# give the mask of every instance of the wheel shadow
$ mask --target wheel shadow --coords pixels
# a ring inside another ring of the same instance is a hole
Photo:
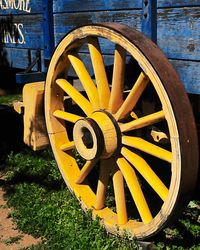
[[[1,116],[0,123],[0,169],[1,171],[3,167],[4,169],[5,161],[5,160],[10,152],[13,151],[19,152],[24,145],[23,140],[23,117],[17,113],[15,112],[13,108],[5,105],[0,105],[0,118]]]

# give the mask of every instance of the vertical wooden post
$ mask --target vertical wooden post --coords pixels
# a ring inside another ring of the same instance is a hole
[[[43,25],[44,43],[44,59],[45,71],[46,71],[50,60],[53,53],[55,47],[54,34],[54,29],[53,10],[53,0],[43,0],[43,11],[44,9],[43,16]]]
[[[155,43],[157,43],[157,0],[142,0],[143,4],[142,22],[142,32]]]

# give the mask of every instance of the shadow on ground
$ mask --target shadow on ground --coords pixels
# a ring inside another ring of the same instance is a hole
[[[16,112],[15,112],[13,108],[5,105],[0,105],[0,169],[2,168],[6,157],[12,151],[20,151],[23,145],[23,116],[20,115]]]

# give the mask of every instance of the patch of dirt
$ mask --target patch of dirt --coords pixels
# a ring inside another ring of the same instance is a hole
[[[0,186],[0,250],[17,250],[34,245],[35,245],[41,242],[41,241],[42,240],[33,238],[32,236],[19,231],[16,228],[16,226],[12,220],[9,216],[11,209],[7,207],[6,202],[4,199],[4,195],[5,193]]]

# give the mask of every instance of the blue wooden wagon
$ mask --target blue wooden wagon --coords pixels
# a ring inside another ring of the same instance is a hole
[[[198,143],[196,127],[199,123],[194,121],[193,110],[199,117],[200,71],[200,0],[175,1],[163,0],[137,0],[133,1],[105,0],[95,1],[65,0],[0,0],[1,41],[0,42],[1,62],[19,70],[16,76],[17,82],[26,83],[23,92],[23,103],[15,103],[15,109],[24,114],[24,140],[35,150],[42,148],[50,143],[60,170],[67,185],[78,198],[84,210],[90,209],[94,218],[98,216],[107,230],[112,233],[123,235],[128,234],[139,239],[145,239],[155,234],[174,219],[189,199],[195,187],[198,173]],[[187,93],[192,94],[193,111],[190,104]]]

